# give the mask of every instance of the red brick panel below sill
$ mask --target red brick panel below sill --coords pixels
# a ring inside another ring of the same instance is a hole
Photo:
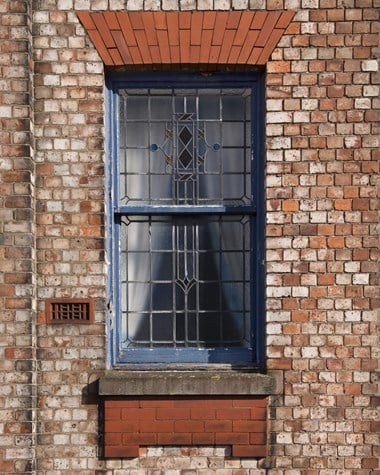
[[[247,396],[219,396],[165,397],[131,397],[115,398],[111,397],[104,400],[104,457],[138,457],[140,446],[176,446],[180,445],[193,446],[203,445],[212,446],[232,445],[232,456],[239,457],[265,457],[267,453],[267,398],[260,396],[253,397]]]

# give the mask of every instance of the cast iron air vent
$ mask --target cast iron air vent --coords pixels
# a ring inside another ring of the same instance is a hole
[[[94,319],[93,299],[46,299],[46,323],[51,323],[55,324],[64,323],[68,324],[71,323],[92,323]]]

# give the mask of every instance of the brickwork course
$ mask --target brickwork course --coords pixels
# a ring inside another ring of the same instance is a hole
[[[139,474],[301,475],[379,475],[378,358],[378,274],[379,86],[379,2],[375,0],[138,0],[3,0],[0,4],[0,380],[0,474],[60,474],[105,475]],[[294,10],[296,15],[266,64],[266,248],[267,270],[266,303],[267,371],[276,378],[280,391],[269,398],[268,456],[264,458],[240,458],[232,454],[230,445],[211,446],[141,447],[137,458],[101,458],[101,435],[96,381],[106,368],[106,289],[107,263],[105,241],[105,95],[103,62],[78,19],[76,11],[200,10]],[[95,321],[87,325],[46,325],[44,300],[54,298],[93,298],[95,303]]]

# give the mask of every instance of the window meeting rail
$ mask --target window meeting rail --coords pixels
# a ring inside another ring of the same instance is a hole
[[[252,206],[221,206],[217,205],[197,206],[150,206],[121,206],[114,209],[115,215],[192,215],[256,215],[256,208]]]

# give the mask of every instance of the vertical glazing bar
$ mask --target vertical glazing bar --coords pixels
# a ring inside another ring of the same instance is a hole
[[[175,279],[176,273],[176,265],[177,261],[175,255],[175,251],[176,231],[177,227],[175,218],[171,218],[172,223],[171,234],[171,241],[172,263],[172,300],[173,298],[172,305],[172,334],[173,346],[176,347],[178,342],[177,327],[177,311],[176,313],[177,306],[176,295],[177,287]]]
[[[196,225],[195,248],[198,258],[196,263],[197,269],[196,267],[196,272],[195,295],[195,308],[196,316],[195,320],[196,324],[196,332],[195,330],[197,346],[200,347],[200,324],[199,320],[200,316],[200,307],[199,309],[200,301],[199,287],[200,285],[200,275],[199,262],[200,258],[199,249],[199,224]]]
[[[218,198],[221,202],[223,200],[224,192],[224,185],[223,180],[225,155],[225,150],[223,146],[223,141],[224,141],[222,124],[223,122],[223,113],[224,115],[222,96],[223,91],[221,89],[219,92],[219,117],[217,123],[219,130],[219,136],[221,148],[220,148],[219,171],[219,194]]]
[[[178,178],[179,172],[178,156],[179,152],[178,147],[178,133],[179,135],[178,126],[178,121],[175,119],[177,115],[173,115],[173,128],[172,126],[173,132],[173,164],[172,168],[173,172],[173,180],[175,184],[175,204],[180,204],[180,182]]]
[[[220,323],[219,330],[219,342],[223,342],[223,330],[222,325],[223,321],[222,304],[223,293],[222,292],[223,281],[220,277],[219,281],[218,292],[218,301],[219,299],[218,306],[219,304],[218,310]],[[220,267],[220,271],[223,276],[223,272],[222,247],[222,218],[218,216],[217,221],[218,219],[219,235],[219,251]]]
[[[184,250],[184,272],[183,279],[185,282],[185,283],[189,280],[188,273],[189,269],[188,268],[188,253],[187,249],[188,235],[188,226],[186,225],[184,225],[184,237],[183,241],[184,245],[183,252]]]
[[[153,287],[152,278],[152,220],[152,216],[150,216],[148,221],[149,225],[149,333],[150,347],[153,348],[153,298],[152,285]]]
[[[147,143],[152,143],[151,138],[151,120],[152,116],[151,105],[151,94],[149,89],[148,91],[148,95],[147,99],[148,103],[148,118],[149,128],[148,126],[149,134],[149,142]],[[148,202],[151,203],[152,201],[152,177],[151,173],[149,173],[148,180]],[[149,170],[151,170],[151,154],[149,150]]]
[[[196,90],[195,95],[195,128],[193,136],[194,144],[194,153],[195,161],[193,174],[196,178],[193,185],[193,205],[199,204],[200,191],[199,190],[199,178],[200,174],[199,161],[199,132],[200,128],[199,119],[199,90]]]

